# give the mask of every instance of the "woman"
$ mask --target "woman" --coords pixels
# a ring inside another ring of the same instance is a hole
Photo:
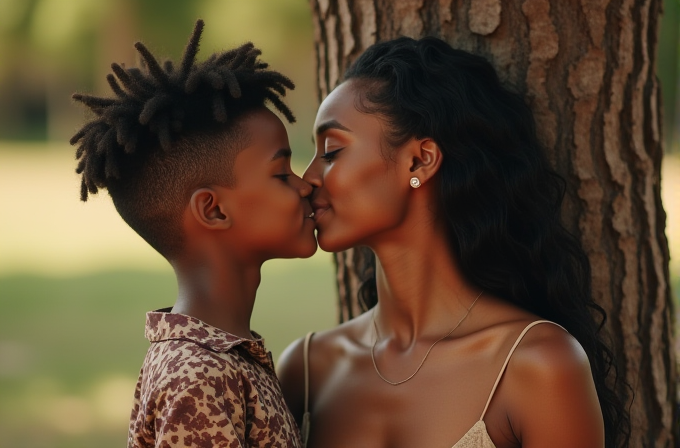
[[[537,141],[532,114],[520,97],[502,87],[491,65],[482,58],[452,48],[441,40],[401,38],[372,46],[348,69],[344,82],[323,101],[315,123],[316,153],[303,178],[314,186],[313,204],[320,248],[335,252],[362,245],[376,252],[376,282],[364,285],[363,294],[378,294],[374,309],[332,330],[293,343],[281,357],[279,371],[288,404],[300,423],[308,407],[311,425],[308,446],[315,447],[596,447],[625,445],[629,422],[615,389],[604,380],[613,365],[610,353],[598,332],[605,314],[591,299],[589,264],[577,241],[559,223],[564,183],[550,168]]]

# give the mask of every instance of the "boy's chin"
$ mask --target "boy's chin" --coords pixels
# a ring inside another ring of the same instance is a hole
[[[297,258],[308,258],[314,255],[316,252],[318,248],[315,243],[314,247],[304,253]]]
[[[296,247],[292,250],[284,254],[280,254],[272,258],[289,259],[301,258],[303,259],[308,258],[314,255],[318,248],[316,240],[313,236],[312,239],[307,241],[302,242]]]
[[[301,248],[300,254],[295,257],[296,258],[308,258],[312,256],[317,252],[318,246],[315,238],[313,236],[311,241],[304,245],[306,246]]]

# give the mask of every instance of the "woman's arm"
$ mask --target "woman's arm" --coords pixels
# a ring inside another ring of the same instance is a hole
[[[303,351],[304,337],[295,341],[288,346],[279,357],[276,370],[285,400],[298,425],[301,425],[304,408],[304,376]]]

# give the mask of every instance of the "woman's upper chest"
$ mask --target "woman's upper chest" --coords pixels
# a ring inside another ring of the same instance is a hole
[[[368,447],[377,448],[436,447],[451,448],[478,422],[492,388],[498,368],[493,346],[462,359],[456,348],[442,344],[441,348],[434,350],[418,372],[411,380],[397,386],[388,384],[379,377],[368,353],[356,353],[333,362],[333,368],[325,369],[312,378],[312,394],[310,447]],[[389,365],[383,365],[380,373],[392,380],[401,380],[394,375],[408,371],[408,366],[391,369]],[[507,420],[494,415],[488,415],[492,421],[500,421],[494,426],[507,425]],[[417,369],[419,360],[415,360],[411,368]],[[497,448],[511,445],[501,442]]]

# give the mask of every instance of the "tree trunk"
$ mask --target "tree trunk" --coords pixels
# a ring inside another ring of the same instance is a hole
[[[607,327],[620,363],[619,367],[636,394],[631,407],[632,447],[673,447],[676,440],[676,369],[672,339],[672,305],[669,283],[669,250],[664,232],[665,216],[660,197],[660,167],[662,156],[660,88],[654,71],[661,0],[528,0],[508,3],[500,0],[311,0],[315,33],[319,100],[337,85],[347,67],[366,48],[377,41],[404,35],[416,38],[436,34],[456,47],[484,56],[493,63],[503,81],[523,93],[534,111],[540,138],[555,169],[568,180],[569,188],[564,206],[565,225],[580,238],[593,268],[593,292],[596,301],[608,312]],[[370,250],[356,249],[336,254],[340,321],[354,317],[373,304],[361,304],[357,297],[363,267],[373,262]]]

